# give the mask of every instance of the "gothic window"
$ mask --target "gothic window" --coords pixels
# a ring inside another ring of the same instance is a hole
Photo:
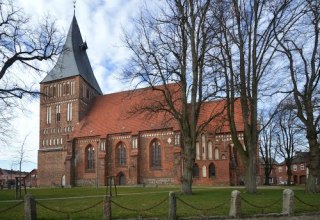
[[[86,166],[87,170],[93,170],[95,167],[94,152],[95,154],[94,149],[94,147],[90,145],[89,145],[86,150],[86,159],[87,163]]]
[[[46,122],[47,124],[51,124],[51,107],[47,107],[46,110]]]
[[[67,103],[67,121],[72,121],[72,103]]]
[[[138,138],[136,137],[132,137],[132,149],[136,149],[138,145]]]
[[[208,159],[211,160],[212,160],[213,156],[212,158],[213,149],[212,142],[210,141],[208,141]]]
[[[59,122],[60,122],[61,118],[61,110],[60,105],[57,105],[56,108],[56,121]]]
[[[203,165],[202,170],[202,177],[207,177],[207,170],[205,165]]]
[[[205,135],[203,134],[202,133],[201,137],[202,151],[201,149],[202,155],[202,159],[205,160],[206,158],[206,146]]]
[[[151,167],[156,168],[160,168],[161,166],[161,151],[160,144],[158,140],[153,140],[151,144]]]
[[[214,151],[214,158],[215,160],[219,160],[219,149],[216,147]]]
[[[209,177],[215,177],[216,173],[215,175],[215,165],[212,163],[210,163],[209,168]]]
[[[200,149],[199,144],[199,142],[196,142],[196,159],[199,160],[200,160],[200,152],[198,151],[200,151],[199,147]]]
[[[199,177],[199,168],[198,164],[194,164],[193,171],[193,177]]]
[[[126,165],[126,149],[124,144],[122,143],[120,143],[117,148],[118,162],[119,165]]]

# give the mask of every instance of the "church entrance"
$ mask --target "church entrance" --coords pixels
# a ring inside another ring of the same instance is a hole
[[[118,175],[118,182],[119,184],[117,185],[126,185],[126,181],[125,176],[121,171]]]

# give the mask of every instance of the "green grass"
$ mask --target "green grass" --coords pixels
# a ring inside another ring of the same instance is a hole
[[[168,211],[168,191],[175,191],[177,196],[177,215],[181,217],[192,216],[227,216],[229,211],[231,191],[236,189],[236,188],[194,188],[192,196],[184,196],[179,193],[179,188],[175,187],[141,188],[143,187],[118,187],[118,196],[111,197],[114,202],[112,205],[112,216],[113,218],[154,217],[166,218]],[[37,216],[39,220],[60,219],[94,219],[102,219],[103,211],[103,205],[102,201],[106,192],[105,188],[77,188],[63,189],[59,188],[47,189],[41,188],[39,189],[28,189],[28,193],[31,193],[37,199]],[[282,208],[282,188],[269,188],[259,189],[257,194],[246,194],[243,188],[237,188],[241,193],[242,201],[242,212],[243,216],[251,216],[255,214],[270,213],[280,213]],[[22,204],[6,212],[2,213],[1,211],[18,203],[15,199],[15,190],[2,190],[0,193],[0,219],[23,219],[23,211],[24,205]],[[296,187],[293,188],[295,195],[306,203],[314,205],[318,207],[311,207],[295,200],[295,213],[320,211],[320,194],[305,194],[303,188]],[[49,209],[59,210],[60,212],[51,211],[41,206],[51,207]],[[56,198],[74,197],[76,198],[58,199]],[[159,207],[151,208],[160,203]],[[90,207],[100,202],[101,203],[91,208]],[[124,207],[117,207],[116,203]],[[259,208],[259,207],[271,206],[267,208]],[[87,208],[91,209],[85,210]],[[80,212],[74,213],[76,211]]]

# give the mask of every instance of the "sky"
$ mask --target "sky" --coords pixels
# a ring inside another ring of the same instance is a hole
[[[75,13],[82,36],[88,45],[87,53],[97,80],[104,94],[121,91],[129,89],[127,85],[120,81],[120,76],[123,68],[130,53],[123,43],[123,30],[130,30],[132,27],[132,18],[139,13],[139,9],[143,6],[143,0],[78,0],[76,3]],[[22,171],[30,171],[37,167],[37,152],[39,148],[39,98],[22,100],[24,106],[23,110],[17,110],[15,119],[12,121],[15,131],[13,139],[8,146],[0,146],[0,168],[18,170],[17,158],[24,139],[27,137],[24,147],[26,153],[22,167]],[[24,10],[25,14],[30,16],[33,23],[37,24],[47,15],[55,19],[60,30],[65,34],[67,34],[74,12],[73,0],[13,0],[14,4]],[[45,73],[41,74],[37,74],[33,73],[28,79],[23,79],[33,84],[35,88],[39,88],[39,82],[45,77]],[[41,63],[42,70],[50,71],[52,65]],[[20,71],[16,72],[19,78]]]

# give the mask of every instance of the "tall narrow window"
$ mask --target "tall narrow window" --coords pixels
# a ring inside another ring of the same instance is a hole
[[[199,177],[199,168],[198,164],[194,164],[193,171],[193,177]]]
[[[136,137],[132,137],[132,149],[136,149],[138,145],[138,138]]]
[[[214,151],[214,158],[215,160],[219,160],[219,149],[216,147]]]
[[[56,121],[59,122],[60,122],[61,118],[61,111],[60,113],[61,110],[60,105],[57,105],[56,108]]]
[[[86,168],[89,170],[93,170],[95,167],[94,152],[94,147],[90,145],[87,147],[86,154],[87,160],[87,164]]]
[[[206,145],[205,136],[203,133],[201,136],[202,151],[202,159],[205,160],[206,158]]]
[[[209,177],[215,177],[216,175],[215,170],[215,166],[212,162],[209,166]]]
[[[160,144],[158,140],[154,140],[151,144],[151,167],[158,168],[162,167],[161,166],[161,151]]]
[[[196,159],[199,160],[200,160],[200,151],[199,142],[196,142]]]
[[[207,177],[207,170],[205,165],[203,165],[202,170],[202,177]]]
[[[208,141],[208,159],[211,160],[212,160],[213,156],[212,158],[213,149],[212,142],[210,141]]]
[[[51,124],[51,107],[50,106],[46,108],[46,120],[47,124]]]
[[[118,160],[118,164],[121,165],[125,165],[126,163],[126,149],[124,144],[122,143],[120,143],[117,148]]]
[[[68,103],[67,106],[67,121],[72,121],[72,103]]]

